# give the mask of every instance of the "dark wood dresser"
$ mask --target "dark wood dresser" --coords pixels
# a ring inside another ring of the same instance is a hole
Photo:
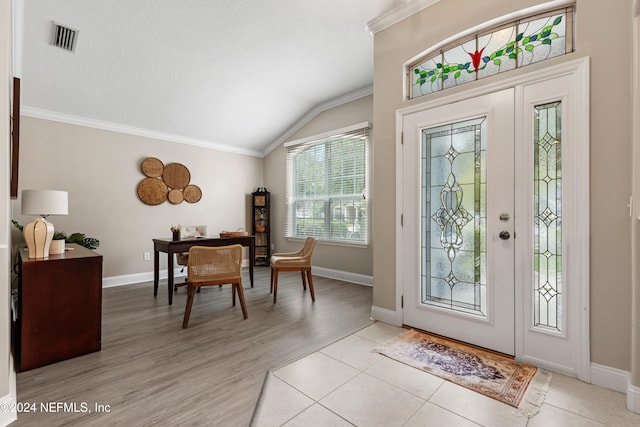
[[[17,371],[24,371],[81,355],[101,350],[102,292],[102,255],[76,244],[67,244],[68,249],[64,254],[50,255],[48,259],[29,259],[27,247],[19,249],[19,257],[17,319],[14,324],[13,343],[14,357]]]

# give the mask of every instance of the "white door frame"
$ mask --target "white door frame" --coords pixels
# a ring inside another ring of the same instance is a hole
[[[396,243],[396,258],[395,262],[396,276],[396,324],[402,324],[403,314],[402,304],[403,276],[402,208],[403,204],[402,178],[403,174],[402,153],[403,116],[512,87],[524,86],[552,78],[568,75],[573,77],[574,86],[572,89],[571,108],[574,113],[563,119],[568,121],[568,127],[574,130],[570,143],[572,147],[568,152],[571,164],[576,166],[569,171],[571,187],[567,190],[572,192],[571,223],[563,232],[563,236],[571,249],[567,256],[568,275],[572,278],[572,282],[581,285],[571,293],[572,308],[568,322],[572,327],[571,333],[575,338],[573,351],[577,357],[575,369],[569,370],[556,366],[541,366],[576,377],[590,383],[589,296],[589,104],[589,57],[585,57],[473,88],[462,92],[407,107],[396,111]],[[515,308],[516,312],[516,359],[523,361],[531,361],[524,352],[523,347],[524,336],[530,322],[524,316],[522,291],[516,290]],[[523,112],[516,110],[516,124],[523,119]],[[539,360],[535,360],[536,364],[543,365]],[[578,183],[587,183],[584,185],[574,185]]]

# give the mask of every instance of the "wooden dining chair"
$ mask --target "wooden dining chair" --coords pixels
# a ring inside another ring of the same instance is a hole
[[[196,289],[206,286],[232,284],[232,303],[235,307],[237,293],[241,306],[244,319],[248,318],[242,283],[242,246],[237,244],[228,246],[212,247],[194,246],[190,248],[189,252],[187,270],[187,280],[188,292],[182,328],[187,328]]]
[[[188,226],[184,227],[184,231],[181,235],[181,239],[189,240],[190,239],[195,239],[200,237],[204,237],[208,235],[208,228],[205,224],[200,226]],[[175,253],[176,260],[176,264],[182,267],[180,271],[182,272],[188,265],[188,252]],[[174,286],[174,291],[177,292],[179,287],[187,286],[186,279],[184,283],[176,283]]]
[[[308,281],[310,293],[312,301],[315,301],[315,296],[311,268],[311,259],[316,242],[316,239],[312,237],[307,237],[303,246],[299,251],[291,253],[276,253],[271,256],[271,283],[270,290],[273,294],[273,302],[276,303],[278,283],[278,273],[282,271],[301,271],[303,290],[307,290],[307,281]]]

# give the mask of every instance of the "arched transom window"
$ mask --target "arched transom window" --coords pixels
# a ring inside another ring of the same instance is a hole
[[[454,41],[427,51],[408,66],[408,100],[473,81],[566,54],[574,51],[574,23],[575,6],[570,6],[502,23],[471,35],[462,36]]]

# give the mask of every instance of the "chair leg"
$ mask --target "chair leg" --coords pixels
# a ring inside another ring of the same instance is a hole
[[[273,302],[276,303],[277,292],[278,280],[278,273],[277,269],[272,269],[273,279]]]
[[[194,297],[195,291],[195,287],[189,283],[188,288],[188,293],[186,305],[184,315],[183,321],[182,328],[187,328]]]
[[[271,269],[270,284],[270,293],[273,293],[274,281],[274,269],[272,265]]]
[[[313,302],[315,302],[315,295],[314,290],[312,277],[311,270],[309,270],[305,273],[307,273],[308,283],[309,281],[309,286],[311,297]]]
[[[245,299],[242,284],[242,282],[238,282],[240,283],[234,284],[235,289],[238,294],[238,296],[242,310],[243,315],[244,319],[247,319],[248,317]]]
[[[232,306],[235,306],[236,304],[236,300],[237,284],[233,283],[235,284],[232,284]]]
[[[303,290],[306,291],[307,287],[305,276],[305,272],[303,271],[301,271],[301,275],[302,279]]]

